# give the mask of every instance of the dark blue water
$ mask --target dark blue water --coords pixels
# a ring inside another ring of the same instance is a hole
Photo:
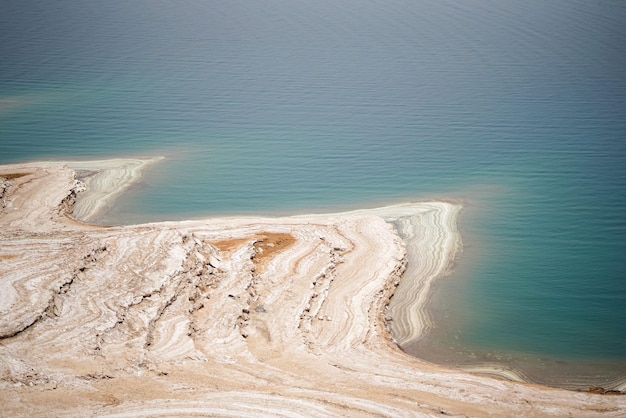
[[[77,0],[11,2],[0,0],[0,161],[163,155],[168,158],[149,173],[144,183],[123,199],[105,221],[122,223],[228,213],[286,213],[320,211],[426,198],[453,198],[467,203],[460,222],[466,248],[456,274],[442,284],[437,305],[443,322],[441,341],[451,338],[474,351],[523,353],[570,361],[609,361],[626,371],[626,215],[626,4],[620,1],[516,1],[284,0],[178,2],[155,0],[88,2]]]

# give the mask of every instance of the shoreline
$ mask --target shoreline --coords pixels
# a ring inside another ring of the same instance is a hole
[[[407,267],[390,301],[388,311],[393,320],[389,321],[394,342],[401,347],[412,343],[424,337],[433,325],[427,308],[432,285],[436,279],[449,275],[454,264],[462,252],[462,240],[456,226],[458,216],[463,208],[462,204],[443,201],[427,201],[412,203],[401,203],[368,209],[360,209],[329,214],[301,215],[295,217],[325,217],[329,216],[346,217],[364,215],[378,216],[394,227],[407,249]],[[427,250],[438,254],[429,265],[418,260],[428,260]]]
[[[74,161],[68,161],[62,162],[77,173],[77,178],[85,184],[85,191],[81,192],[73,209],[73,216],[84,222],[92,222],[106,213],[117,199],[133,185],[141,181],[142,177],[142,171],[150,165],[160,162],[164,157],[156,157],[148,159],[121,159]]]
[[[463,209],[463,203],[443,200],[395,203],[382,206],[333,212],[291,215],[264,216],[245,215],[219,216],[220,219],[255,218],[309,218],[346,217],[362,215],[372,215],[380,217],[393,226],[406,246],[407,267],[393,294],[385,311],[386,325],[390,329],[392,341],[402,350],[418,359],[429,361],[411,352],[413,347],[435,327],[430,310],[433,287],[436,281],[452,273],[455,264],[463,251],[462,239],[457,227],[458,217]],[[62,162],[77,172],[78,178],[85,183],[86,189],[78,195],[72,215],[82,222],[92,222],[109,211],[118,197],[142,179],[142,170],[164,159],[164,157],[143,158],[123,158]],[[545,381],[529,378],[523,370],[505,361],[461,362],[448,363],[435,361],[436,364],[480,375],[522,383],[546,385]],[[604,379],[602,384],[606,389],[626,392],[626,377],[617,379]],[[424,252],[428,247],[440,253],[437,262],[429,265],[419,261],[428,258]],[[550,387],[578,390],[594,386],[591,382],[568,387],[552,379]]]
[[[407,217],[424,231],[417,244],[425,269],[417,273],[433,279],[446,272],[460,243],[453,223],[460,207],[444,202],[428,202],[338,214],[267,218],[254,217],[154,223],[106,228],[76,221],[67,215],[80,188],[72,170],[53,163],[0,166],[0,174],[12,174],[0,192],[3,203],[0,219],[3,286],[13,289],[0,299],[0,388],[5,408],[15,414],[46,414],[52,400],[57,412],[73,415],[85,410],[99,415],[157,411],[175,414],[192,404],[194,413],[219,413],[246,408],[250,415],[263,413],[348,414],[464,413],[469,415],[514,414],[595,416],[602,411],[609,413],[626,409],[625,397],[603,396],[496,380],[427,363],[403,353],[392,341],[387,326],[387,307],[407,265],[407,248],[389,222],[407,226]],[[399,330],[407,321],[424,320],[423,307],[391,322]],[[417,286],[418,299],[424,301],[431,282],[425,281]],[[106,206],[93,203],[97,196],[85,208],[88,218]],[[111,199],[119,195],[114,190],[105,194]],[[408,338],[419,337],[424,325]],[[94,184],[114,184],[101,179]],[[133,396],[124,395],[130,386]]]

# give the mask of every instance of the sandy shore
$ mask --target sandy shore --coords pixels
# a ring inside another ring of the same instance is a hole
[[[423,301],[433,280],[446,272],[459,244],[455,221],[458,205],[442,202],[417,203],[334,215],[275,218],[228,218],[103,228],[74,220],[75,197],[84,187],[71,169],[56,163],[0,166],[0,353],[0,399],[3,416],[140,416],[153,415],[282,416],[569,416],[620,416],[626,411],[624,396],[602,396],[497,380],[434,366],[403,353],[391,339],[406,341],[418,337],[427,324],[421,301],[416,310],[403,310],[404,298]],[[103,195],[93,194],[89,204],[79,203],[81,218],[90,219],[116,192],[116,170],[97,178],[104,171],[88,165],[74,167],[83,175],[92,171],[92,194],[103,184],[114,185]],[[416,283],[405,283],[400,279],[407,266],[407,248],[390,221],[414,246]],[[407,286],[395,295],[392,307],[387,307],[397,286]],[[386,320],[393,316],[391,332]]]
[[[142,177],[142,171],[148,166],[163,159],[161,156],[149,159],[120,159],[65,162],[68,167],[76,172],[79,179],[85,184],[85,188],[73,208],[73,216],[85,222],[92,222],[104,213],[109,210],[114,201],[130,187],[140,181]]]

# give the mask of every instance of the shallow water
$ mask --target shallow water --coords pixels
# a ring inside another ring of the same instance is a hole
[[[399,1],[190,1],[183,4],[154,0],[100,2],[27,0],[1,3],[0,24],[0,162],[138,155],[166,155],[103,221],[123,223],[229,213],[302,213],[427,198],[461,199],[467,204],[460,221],[466,249],[455,274],[441,282],[434,305],[441,322],[432,342],[450,350],[444,357],[458,363],[457,352],[518,353],[569,362],[584,375],[585,362],[610,361],[614,370],[626,371],[626,277],[621,257],[626,253],[626,30],[626,6],[621,1]],[[428,350],[415,353],[428,358]]]

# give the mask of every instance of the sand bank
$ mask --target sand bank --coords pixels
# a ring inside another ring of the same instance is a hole
[[[114,201],[130,187],[141,180],[142,172],[147,166],[163,159],[161,156],[149,159],[118,159],[64,162],[68,167],[76,172],[79,179],[85,183],[85,190],[80,196],[73,208],[73,216],[86,222],[92,222],[109,210]]]
[[[68,215],[80,187],[72,170],[59,164],[0,166],[0,239],[0,401],[5,415],[124,416],[164,415],[281,416],[429,416],[441,414],[475,416],[616,416],[626,411],[625,397],[572,392],[491,379],[435,366],[406,355],[393,343],[385,318],[389,301],[407,266],[407,250],[393,226],[373,212],[279,218],[232,218],[113,227],[100,227],[78,222]],[[432,276],[445,272],[459,240],[452,223],[457,206],[437,201],[381,209],[397,225],[406,224],[408,209],[420,250],[418,273]],[[413,294],[422,296],[425,280]],[[418,311],[406,322],[424,317]]]
[[[457,228],[457,217],[462,208],[461,204],[441,201],[433,202],[406,203],[342,213],[336,215],[342,216],[375,215],[392,224],[405,243],[407,251],[407,268],[389,305],[389,316],[394,319],[390,324],[394,341],[402,347],[422,337],[433,324],[427,311],[427,302],[433,281],[447,274],[461,248],[461,238]]]

